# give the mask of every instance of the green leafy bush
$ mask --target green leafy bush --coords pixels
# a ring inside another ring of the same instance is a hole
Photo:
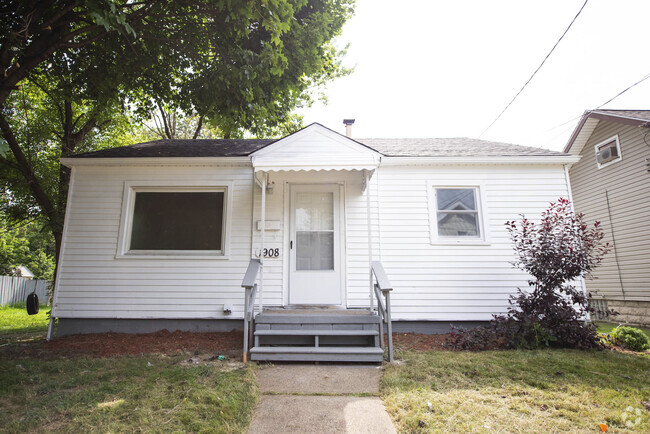
[[[644,332],[634,327],[622,326],[618,326],[611,334],[613,342],[622,347],[627,348],[633,351],[644,351],[650,348],[650,340]]]

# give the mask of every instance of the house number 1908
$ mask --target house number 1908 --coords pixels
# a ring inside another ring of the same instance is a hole
[[[268,249],[266,248],[264,249],[263,250],[263,257],[279,257],[279,248],[272,249]]]

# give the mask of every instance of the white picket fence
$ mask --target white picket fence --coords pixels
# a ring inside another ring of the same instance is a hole
[[[21,277],[4,276],[0,276],[0,307],[13,304],[24,303],[28,295],[35,291],[38,296],[40,304],[46,304],[48,301],[48,288],[51,281],[41,280],[34,280]]]

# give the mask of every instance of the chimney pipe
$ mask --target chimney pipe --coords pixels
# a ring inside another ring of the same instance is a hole
[[[346,127],[346,136],[350,138],[352,137],[352,126],[355,122],[355,119],[344,119],[343,122]]]

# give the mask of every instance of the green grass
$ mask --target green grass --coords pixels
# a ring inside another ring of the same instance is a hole
[[[31,316],[27,314],[25,306],[18,305],[16,306],[10,306],[0,307],[0,341],[12,341],[30,339],[37,337],[44,337],[48,327],[49,320],[46,313],[51,309],[47,306],[41,306],[38,314]]]
[[[60,359],[47,361],[32,359],[0,360],[0,432],[76,432],[85,431],[108,432],[176,431],[189,432],[245,432],[258,396],[257,386],[252,367],[243,365],[229,366],[225,364],[186,366],[177,363],[183,359],[152,355],[144,357],[127,357],[96,359]]]
[[[619,325],[618,323],[600,322],[595,322],[596,325],[599,333],[610,333]],[[630,326],[641,330],[646,334],[646,335],[650,337],[650,328],[638,326]]]
[[[442,352],[399,351],[396,356],[404,362],[387,366],[381,385],[382,398],[399,432],[470,432],[490,430],[500,432],[594,432],[599,430],[598,423],[607,424],[610,429],[627,429],[626,422],[631,421],[633,430],[650,433],[650,414],[639,402],[650,400],[650,357],[624,354],[612,351],[543,350],[538,351]]]

